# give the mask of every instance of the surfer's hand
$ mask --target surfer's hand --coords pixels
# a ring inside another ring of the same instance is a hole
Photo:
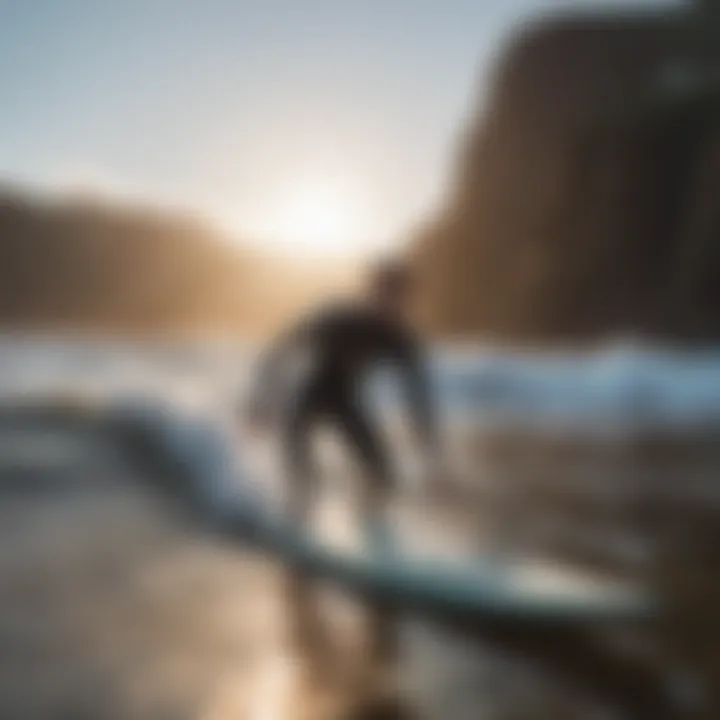
[[[244,426],[247,433],[253,437],[259,437],[265,435],[269,431],[271,423],[269,414],[266,409],[256,404],[251,404],[247,411]]]
[[[423,474],[425,487],[434,491],[438,481],[438,478],[441,474],[441,462],[435,453],[426,453],[423,463]]]
[[[435,454],[427,458],[425,472],[426,480],[426,484],[431,494],[444,497],[449,496],[453,496],[457,490],[456,480],[445,458],[439,455]]]
[[[265,424],[256,420],[248,420],[245,424],[245,430],[248,436],[255,439],[259,439],[265,436],[268,431],[268,426]]]

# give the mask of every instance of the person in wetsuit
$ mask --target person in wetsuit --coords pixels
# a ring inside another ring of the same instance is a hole
[[[421,344],[406,318],[413,287],[408,270],[400,264],[384,264],[372,274],[366,298],[362,302],[339,304],[323,309],[284,333],[262,358],[255,400],[251,405],[251,417],[257,425],[263,423],[268,406],[267,400],[277,383],[279,368],[291,354],[304,348],[310,352],[310,369],[297,389],[284,423],[283,444],[289,478],[290,511],[296,520],[306,520],[313,493],[313,465],[310,450],[311,434],[318,424],[329,423],[343,436],[362,468],[365,478],[365,504],[363,515],[366,522],[380,519],[393,483],[391,461],[377,423],[369,411],[363,391],[368,374],[380,365],[393,364],[402,375],[418,436],[428,455],[436,450],[436,433],[429,381]],[[382,534],[385,527],[377,524],[370,531],[372,540],[375,530]]]

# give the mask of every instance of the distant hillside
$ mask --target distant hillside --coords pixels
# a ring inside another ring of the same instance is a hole
[[[7,190],[0,192],[0,324],[4,327],[150,333],[161,331],[211,331],[264,334],[301,306],[336,286],[340,276],[335,268],[308,268],[292,263],[282,264],[255,251],[242,250],[226,242],[209,226],[198,220],[140,207],[131,207],[85,200],[50,201]]]
[[[427,226],[417,239],[414,256],[426,290],[423,317],[430,328],[443,334],[530,340],[591,338],[626,331],[677,338],[719,338],[720,334],[720,210],[716,192],[720,177],[720,89],[706,80],[720,64],[717,43],[703,57],[677,53],[688,40],[688,26],[679,15],[666,13],[584,16],[551,20],[521,31],[501,58],[481,117],[476,118],[464,142],[453,193],[444,215]]]

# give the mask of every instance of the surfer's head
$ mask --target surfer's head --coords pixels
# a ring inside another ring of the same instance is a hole
[[[371,269],[369,280],[369,296],[371,301],[381,312],[396,316],[404,316],[408,311],[413,290],[413,281],[410,269],[405,262],[393,260],[379,263]]]

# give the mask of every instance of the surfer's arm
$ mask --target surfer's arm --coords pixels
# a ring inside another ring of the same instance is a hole
[[[432,379],[427,354],[418,342],[414,341],[410,344],[403,361],[406,393],[415,431],[423,457],[423,474],[428,488],[442,493],[453,492],[454,481],[445,457],[441,434],[436,400],[434,396]]]
[[[432,395],[430,374],[426,357],[418,342],[413,339],[409,339],[403,343],[401,355],[401,366],[404,379],[404,383],[409,409],[417,437],[426,449],[433,451],[438,450],[438,436],[436,416]]]
[[[311,316],[300,321],[277,336],[261,354],[257,362],[249,406],[251,418],[257,420],[262,421],[268,416],[277,396],[278,388],[282,387],[282,377],[286,364],[293,355],[301,348],[312,343],[319,327],[319,316]]]

